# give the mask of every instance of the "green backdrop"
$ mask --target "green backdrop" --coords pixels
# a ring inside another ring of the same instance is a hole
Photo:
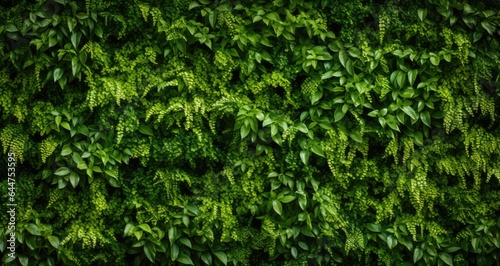
[[[425,0],[328,0],[316,1],[294,0],[203,0],[141,1],[67,0],[7,1],[0,3],[0,107],[1,179],[0,249],[4,261],[27,265],[333,265],[343,263],[356,265],[497,265],[500,258],[500,104],[499,69],[500,5],[497,1]],[[8,203],[9,192],[16,191],[16,257],[9,257]],[[15,170],[8,171],[9,155],[15,154]],[[7,182],[7,173],[15,171],[15,182]]]

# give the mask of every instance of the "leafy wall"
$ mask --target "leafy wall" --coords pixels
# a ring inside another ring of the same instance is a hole
[[[1,2],[0,45],[0,129],[2,178],[6,172],[7,153],[16,153],[17,247],[15,261],[22,265],[149,265],[332,265],[343,262],[358,265],[493,265],[500,260],[500,203],[499,50],[500,4],[493,0],[474,1],[440,0],[267,1],[219,0],[127,1],[14,0]],[[1,250],[7,262],[8,213],[1,211]],[[1,178],[2,203],[7,201],[8,183]]]

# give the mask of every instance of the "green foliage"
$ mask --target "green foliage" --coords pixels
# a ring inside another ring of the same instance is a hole
[[[500,260],[500,154],[499,99],[500,49],[499,45],[500,7],[495,1],[456,1],[452,0],[400,1],[277,0],[273,1],[186,0],[164,1],[41,0],[1,3],[0,11],[4,19],[0,26],[0,139],[2,154],[16,153],[16,198],[18,206],[16,225],[17,261],[22,265],[128,265],[133,261],[134,265],[334,265],[338,263],[394,265],[491,265]],[[7,263],[8,213],[1,212],[0,249]],[[0,183],[1,192],[9,191],[7,182]]]

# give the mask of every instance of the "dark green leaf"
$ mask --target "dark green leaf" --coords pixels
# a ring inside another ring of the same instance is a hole
[[[58,81],[63,75],[64,71],[60,68],[56,68],[53,73],[54,82]]]
[[[148,126],[143,124],[139,126],[139,131],[143,134],[151,136],[153,136],[153,132],[151,128]]]
[[[187,265],[194,265],[190,257],[184,254],[180,254],[177,259],[177,261]]]
[[[414,109],[410,106],[403,106],[401,109],[409,116],[414,120],[418,119],[418,117]]]
[[[281,217],[282,211],[282,206],[281,202],[280,202],[277,200],[273,200],[272,203],[273,208],[275,212],[279,214]]]
[[[224,252],[220,251],[215,251],[214,253],[224,265],[227,265],[227,256]]]
[[[453,264],[453,260],[451,255],[447,253],[441,252],[440,254],[439,252],[439,257],[442,261],[448,265],[452,266]]]
[[[39,228],[36,224],[31,223],[29,224],[28,225],[27,230],[30,234],[38,236],[42,235],[41,234],[41,232]]]

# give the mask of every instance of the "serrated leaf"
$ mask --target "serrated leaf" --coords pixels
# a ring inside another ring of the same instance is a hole
[[[143,134],[151,136],[153,136],[153,132],[151,128],[148,126],[143,124],[139,126],[139,131]]]

